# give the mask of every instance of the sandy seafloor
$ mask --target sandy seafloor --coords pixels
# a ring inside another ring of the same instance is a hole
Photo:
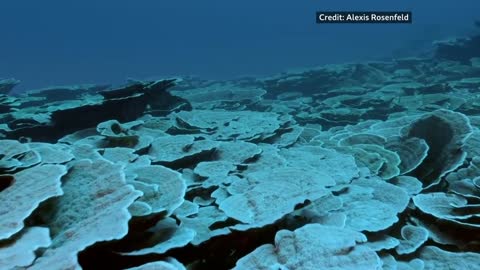
[[[0,269],[280,269],[353,269],[357,270],[390,269],[480,269],[480,35],[439,43],[429,57],[394,59],[390,61],[341,64],[286,72],[269,77],[216,81],[188,77],[151,81],[129,81],[125,86],[113,88],[107,85],[81,85],[47,88],[12,96],[11,91],[19,81],[5,78],[0,84]]]

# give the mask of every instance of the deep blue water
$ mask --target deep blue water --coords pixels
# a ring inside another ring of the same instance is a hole
[[[341,62],[374,59],[396,55],[404,55],[419,51],[435,39],[464,34],[473,30],[473,21],[479,18],[480,0],[449,1],[445,0],[408,0],[396,1],[374,0],[332,0],[328,1],[312,0],[293,1],[279,0],[263,0],[223,1],[217,0],[191,1],[127,1],[123,0],[83,1],[48,0],[44,1],[12,1],[2,0],[0,4],[0,77],[15,77],[23,82],[17,89],[39,88],[54,85],[84,83],[121,83],[128,77],[143,79],[151,77],[192,74],[207,78],[228,78],[246,75],[261,75],[274,73],[291,68]],[[412,10],[414,23],[409,25],[315,25],[315,14],[316,10],[343,10],[347,11],[380,10]]]

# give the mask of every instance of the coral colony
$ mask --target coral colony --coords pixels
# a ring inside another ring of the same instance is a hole
[[[54,87],[14,95],[10,92],[20,81],[3,78],[0,85],[0,269],[58,270],[71,269],[239,269],[347,269],[363,270],[386,269],[480,269],[480,36],[437,43],[430,57],[396,59],[391,61],[342,64],[288,72],[265,78],[248,78],[226,81],[212,81],[189,77],[150,81],[132,81],[116,89],[106,85],[85,85]]]

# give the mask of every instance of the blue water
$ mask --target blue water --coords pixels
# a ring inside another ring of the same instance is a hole
[[[321,64],[365,60],[404,55],[419,52],[433,40],[473,32],[473,21],[479,17],[480,0],[447,1],[419,0],[385,1],[379,0],[307,1],[265,0],[221,1],[217,0],[191,1],[156,1],[152,0],[136,1],[114,0],[96,1],[12,1],[2,0],[0,4],[0,77],[14,77],[22,81],[17,90],[39,88],[54,85],[85,83],[121,83],[129,77],[142,79],[174,75],[197,75],[201,77],[219,79],[236,77],[244,75],[266,75],[297,67],[313,66]],[[315,14],[316,10],[408,10],[413,12],[413,25],[315,25]]]

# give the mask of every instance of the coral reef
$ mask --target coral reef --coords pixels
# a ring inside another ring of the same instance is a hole
[[[100,85],[51,87],[13,96],[12,89],[17,80],[0,80],[0,269],[192,269],[367,269],[480,269],[480,70],[477,37],[440,44],[431,58],[408,58],[389,61],[331,65],[282,73],[266,78],[248,78],[226,81],[210,81],[192,78],[132,82],[115,89]]]

